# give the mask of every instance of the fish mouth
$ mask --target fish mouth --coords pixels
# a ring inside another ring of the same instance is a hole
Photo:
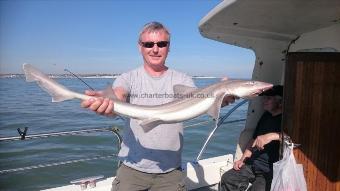
[[[259,91],[252,92],[250,95],[246,96],[246,98],[252,98],[260,95],[263,91],[261,90],[257,90]]]
[[[252,96],[258,96],[263,92],[265,91],[263,90],[259,90],[257,91],[252,93]]]

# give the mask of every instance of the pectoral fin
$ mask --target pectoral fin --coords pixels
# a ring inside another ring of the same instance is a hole
[[[221,94],[216,96],[216,99],[214,103],[209,109],[207,112],[207,114],[213,118],[213,119],[218,120],[220,112],[221,105],[225,95],[226,94],[222,93]]]
[[[152,119],[148,119],[142,120],[140,124],[139,125],[143,128],[144,132],[147,132],[151,130],[157,126],[161,124],[162,124],[162,120],[161,120],[157,118],[150,118]]]

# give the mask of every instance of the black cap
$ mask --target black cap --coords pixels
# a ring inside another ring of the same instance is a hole
[[[281,85],[274,85],[272,88],[265,91],[258,95],[261,96],[281,96],[282,98],[283,94],[283,86]]]

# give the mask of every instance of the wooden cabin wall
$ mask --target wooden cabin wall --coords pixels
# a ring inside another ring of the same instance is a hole
[[[285,130],[292,139],[294,143],[298,143],[302,145],[293,151],[298,162],[303,164],[308,191],[340,191],[340,93],[340,53],[335,53],[297,52],[295,53],[289,53],[286,65],[284,91],[284,103],[283,126]]]

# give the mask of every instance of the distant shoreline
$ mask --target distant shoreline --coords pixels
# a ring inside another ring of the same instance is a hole
[[[97,78],[101,78],[105,79],[109,78],[114,79],[121,74],[112,74],[114,75],[106,74],[79,74],[77,75],[81,78],[85,78],[89,79],[93,78],[93,79]],[[25,78],[25,75],[23,74],[0,74],[0,78]],[[49,74],[48,76],[51,78],[77,78],[69,74]],[[207,76],[192,76],[192,78],[197,79],[210,79],[219,78],[221,77]]]

